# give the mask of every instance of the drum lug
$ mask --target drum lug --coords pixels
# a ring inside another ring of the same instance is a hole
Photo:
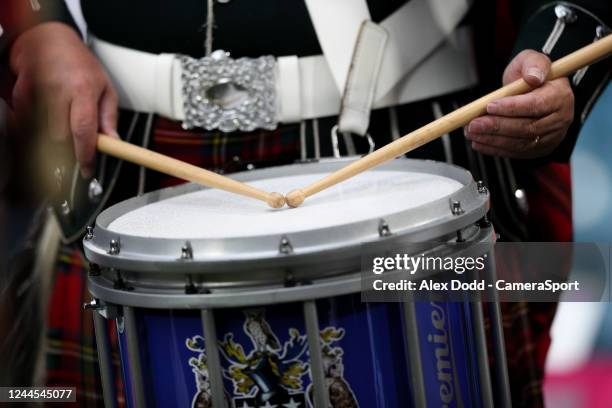
[[[457,200],[452,200],[451,203],[451,208],[452,214],[456,216],[461,215],[465,212],[461,205],[461,202]]]
[[[120,252],[120,242],[117,240],[113,239],[110,241],[108,254],[111,255],[118,255]]]
[[[488,217],[489,216],[485,214],[485,216],[479,220],[477,224],[478,226],[479,227],[483,229],[488,228],[491,226],[491,223]]]
[[[117,306],[104,303],[101,303],[99,299],[95,298],[88,302],[83,303],[83,310],[91,310],[98,313],[103,317],[107,319],[115,319],[119,317],[119,311]]]
[[[187,282],[185,285],[185,294],[189,295],[190,294],[196,294],[200,293],[200,292],[194,283],[191,275],[187,275]]]
[[[116,278],[114,281],[113,288],[117,290],[121,290],[132,291],[133,287],[127,285],[123,278],[122,277],[120,271],[116,270],[113,271],[116,273]]]
[[[88,272],[89,276],[100,276],[101,273],[99,265],[98,265],[94,263],[90,263]]]
[[[91,226],[87,226],[86,229],[86,234],[84,238],[85,240],[89,240],[93,239],[94,236],[93,231],[93,227]]]
[[[379,235],[381,238],[391,236],[392,234],[389,227],[388,223],[383,219],[381,219],[379,223],[378,230]]]
[[[85,302],[83,305],[83,309],[86,310],[99,310],[103,308],[104,306],[101,305],[99,301],[99,300],[94,298],[94,299],[89,302]]]
[[[479,194],[486,194],[488,193],[488,189],[487,188],[482,180],[479,180],[477,183],[477,190]]]
[[[180,261],[181,260],[193,260],[193,250],[191,245],[189,241],[186,241],[184,245],[181,249]]]
[[[282,236],[279,245],[279,253],[287,255],[293,253],[293,247],[291,243],[287,237],[286,236]]]

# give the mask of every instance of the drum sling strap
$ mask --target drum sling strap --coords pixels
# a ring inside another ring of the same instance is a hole
[[[305,0],[326,60],[332,73],[334,81],[342,96],[342,106],[338,123],[339,131],[365,135],[369,124],[369,115],[374,103],[382,99],[408,74],[412,71],[445,41],[448,39],[469,9],[471,0],[416,0],[408,1],[390,16],[379,24],[373,23],[365,0],[336,0],[332,2],[325,0]]]

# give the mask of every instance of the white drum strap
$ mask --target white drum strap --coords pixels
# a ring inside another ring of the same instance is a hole
[[[469,9],[472,0],[410,0],[380,24],[389,34],[389,38],[382,64],[379,82],[376,89],[375,102],[386,96],[400,80],[410,73],[428,56],[450,37]]]
[[[305,0],[308,10],[320,44],[339,92],[344,89],[355,46],[361,25],[365,21],[371,20],[369,9],[365,0]]]
[[[410,0],[379,25],[370,22],[363,24],[371,19],[366,0],[305,0],[320,43],[337,87],[342,95],[342,104],[338,127],[339,131],[365,135],[369,122],[370,111],[373,103],[382,99],[409,73],[451,35],[470,7],[471,0]]]
[[[299,122],[302,118],[303,107],[302,104],[302,94],[300,76],[300,65],[298,56],[285,56],[277,58],[277,92],[280,101],[284,102],[279,104],[279,116],[289,123]]]
[[[342,133],[347,132],[365,136],[369,125],[370,113],[378,80],[388,34],[382,27],[370,21],[363,21],[354,49],[353,56],[343,94],[338,123],[338,130]]]

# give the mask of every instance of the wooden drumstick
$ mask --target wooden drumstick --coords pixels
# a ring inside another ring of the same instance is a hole
[[[161,154],[123,141],[103,134],[98,134],[97,147],[99,151],[126,161],[182,179],[256,199],[266,202],[271,208],[281,208],[285,203],[285,197],[278,193],[269,193],[246,184],[173,158]]]
[[[486,106],[491,102],[504,97],[522,94],[532,89],[523,79],[519,79],[485,96],[402,137],[359,159],[304,188],[289,192],[286,196],[288,206],[295,207],[301,205],[305,198],[310,196],[365,171],[404,154],[465,125],[474,119],[486,113]],[[612,34],[611,34],[558,60],[552,64],[548,80],[551,80],[566,76],[583,67],[594,63],[612,54]]]

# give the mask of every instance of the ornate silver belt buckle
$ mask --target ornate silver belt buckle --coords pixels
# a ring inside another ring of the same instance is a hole
[[[245,58],[233,59],[228,52],[217,50],[209,56],[199,59],[184,56],[180,57],[182,68],[182,87],[185,116],[183,126],[186,130],[198,127],[208,130],[217,129],[224,132],[242,131],[247,132],[257,129],[275,130],[277,126],[276,113],[275,58],[271,56],[264,56],[257,58]]]

